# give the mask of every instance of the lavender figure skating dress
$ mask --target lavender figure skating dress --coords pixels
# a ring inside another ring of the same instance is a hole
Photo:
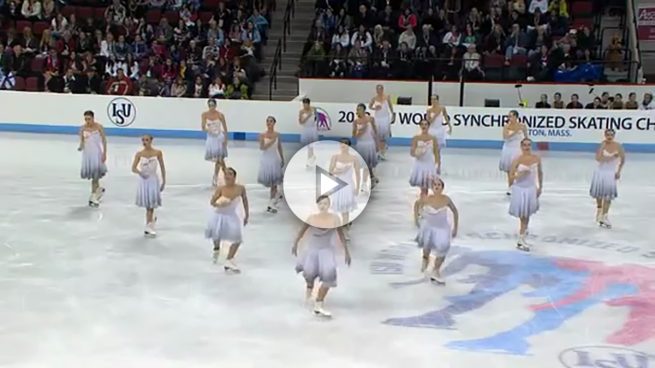
[[[81,172],[81,178],[86,179],[97,180],[105,176],[107,169],[105,164],[102,160],[103,148],[102,138],[100,132],[96,130],[92,131],[84,130],[82,134],[84,140],[82,153]]]
[[[154,209],[160,207],[162,203],[160,182],[158,174],[158,169],[159,165],[157,157],[141,157],[138,164],[139,172],[140,170],[142,176],[140,176],[137,189],[136,204],[137,206],[148,209]]]
[[[210,120],[208,119],[206,123],[207,133],[205,148],[205,160],[215,162],[224,159],[228,156],[225,141],[225,133],[222,128],[222,124],[220,120]]]
[[[335,192],[330,196],[331,206],[336,213],[349,213],[353,211],[357,208],[357,198],[355,190],[356,188],[354,176],[355,176],[354,167],[354,163],[346,163],[337,161],[335,164],[336,171],[334,174],[341,180],[348,185],[342,189]]]
[[[258,183],[270,188],[272,186],[282,184],[283,176],[282,159],[280,156],[278,149],[278,137],[272,139],[268,138],[264,138],[265,145],[275,141],[268,148],[262,151],[258,175]]]
[[[438,114],[436,115],[430,123],[428,133],[436,138],[438,145],[440,150],[446,147],[447,137],[447,133],[444,125],[444,121],[443,110]]]
[[[242,232],[243,228],[242,223],[243,223],[238,211],[242,202],[241,203],[240,196],[231,200],[227,206],[219,207],[214,207],[205,231],[205,236],[207,239],[211,239],[215,242],[241,243],[243,237]]]
[[[417,239],[419,247],[425,250],[430,250],[432,254],[438,257],[445,257],[450,249],[452,237],[452,231],[451,226],[448,220],[448,207],[443,207],[436,209],[430,206],[426,206],[422,210]]]
[[[519,131],[518,133],[504,140],[501,155],[499,166],[500,171],[507,172],[511,171],[512,164],[516,158],[520,156],[521,150],[520,143],[525,137],[523,131]],[[514,131],[509,131],[510,135]]]
[[[619,162],[619,156],[615,153],[610,153],[604,149],[601,154],[606,158],[612,158],[608,161],[599,162],[598,166],[595,170],[593,174],[590,189],[590,194],[592,198],[599,199],[612,200],[616,198],[618,194],[617,187],[616,172]]]
[[[336,259],[335,255],[338,242],[338,237],[336,229],[321,229],[309,227],[305,237],[305,246],[298,258],[298,262],[295,269],[299,273],[303,272],[303,276],[308,283],[313,283],[317,277],[326,286],[333,287],[337,287],[337,276]]]
[[[370,123],[369,123],[364,126],[358,125],[358,129],[364,129],[364,133],[358,136],[354,149],[361,155],[369,169],[372,169],[376,167],[378,162],[376,138]]]
[[[539,205],[537,181],[537,173],[538,163],[530,165],[519,164],[517,168],[517,173],[526,172],[525,175],[515,180],[511,187],[511,197],[509,209],[509,214],[514,217],[519,218],[528,218],[539,210]]]
[[[382,140],[386,142],[391,136],[391,127],[392,114],[387,100],[382,101],[384,102],[375,101],[374,106],[381,106],[381,110],[374,110],[374,117],[377,129],[378,137]]]
[[[304,119],[302,125],[302,130],[301,134],[300,141],[303,146],[318,141],[319,139],[318,131],[315,112],[303,112]]]
[[[430,188],[432,180],[435,180],[438,176],[438,171],[436,165],[433,149],[433,140],[428,141],[417,141],[415,161],[411,173],[409,182],[412,187],[426,188]]]

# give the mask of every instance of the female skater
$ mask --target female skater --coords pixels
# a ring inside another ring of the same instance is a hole
[[[309,98],[304,98],[302,101],[303,106],[299,113],[298,121],[302,129],[300,141],[304,147],[319,140],[316,118],[316,109],[311,106],[311,102]],[[307,167],[311,167],[315,165],[315,157],[313,147],[309,146],[308,149],[308,158]]]
[[[532,142],[529,138],[525,138],[520,142],[521,154],[514,161],[511,166],[510,172],[511,188],[511,197],[509,211],[510,215],[520,219],[519,238],[517,245],[518,249],[524,251],[530,251],[530,247],[525,238],[527,233],[530,217],[539,210],[539,200],[543,187],[543,177],[542,166],[540,157],[532,153],[531,147]]]
[[[213,262],[217,264],[220,253],[220,248],[221,242],[227,242],[231,243],[224,267],[225,271],[231,273],[240,273],[240,270],[233,260],[237,252],[242,241],[242,224],[244,226],[248,223],[249,215],[249,206],[245,188],[244,186],[235,183],[237,174],[233,168],[226,168],[225,177],[225,185],[218,187],[210,200],[210,204],[215,208],[205,232],[205,236],[213,241]],[[242,202],[245,213],[245,216],[242,223],[238,213],[238,207]]]
[[[94,121],[94,112],[85,110],[84,115],[85,124],[79,129],[79,136],[80,140],[78,150],[82,152],[81,179],[91,179],[91,192],[88,203],[92,207],[98,207],[104,193],[105,189],[101,187],[99,180],[104,177],[107,171],[106,165],[107,145],[106,136],[102,125]]]
[[[277,213],[277,205],[281,197],[282,191],[279,189],[282,183],[284,162],[281,142],[279,138],[279,133],[275,131],[276,118],[269,116],[266,120],[267,130],[259,135],[259,142],[262,153],[258,175],[258,182],[268,188],[270,188],[270,198],[267,211],[273,213]]]
[[[207,135],[205,149],[205,160],[214,162],[214,172],[212,182],[212,186],[217,186],[219,171],[222,170],[225,175],[225,159],[228,155],[227,150],[228,132],[225,117],[221,112],[217,110],[217,102],[214,98],[208,100],[208,110],[201,115],[201,125],[202,129]]]
[[[445,107],[440,105],[439,96],[433,95],[431,99],[431,106],[427,109],[426,116],[430,125],[429,129],[429,133],[436,138],[439,151],[446,146],[446,136],[452,134],[452,126]],[[438,172],[440,175],[441,171],[441,163],[439,163]],[[444,125],[448,125],[448,130],[444,129]]]
[[[448,196],[442,193],[445,188],[445,184],[440,178],[431,181],[432,195],[422,197],[416,203],[414,213],[415,221],[419,229],[417,239],[419,247],[423,249],[421,272],[424,273],[428,270],[430,255],[434,253],[435,257],[434,265],[430,280],[439,284],[446,284],[440,272],[441,267],[450,248],[451,243],[451,239],[457,235],[459,220],[458,210],[453,202]],[[452,228],[448,220],[447,208],[452,211],[454,218],[454,225]]]
[[[518,120],[519,116],[518,112],[515,110],[510,110],[508,117],[508,121],[503,128],[503,144],[499,166],[500,170],[507,173],[507,179],[508,187],[511,188],[513,182],[510,173],[513,163],[517,157],[521,155],[522,150],[521,143],[528,135],[527,126]],[[510,195],[510,189],[505,194]]]
[[[357,196],[359,192],[361,177],[361,169],[359,159],[350,153],[351,140],[346,138],[341,140],[341,148],[339,153],[332,156],[329,169],[330,173],[336,176],[354,190],[339,190],[333,193],[330,199],[334,211],[341,214],[341,221],[344,226],[344,236],[346,240],[350,239],[349,233],[350,223],[349,214],[357,208]]]
[[[393,110],[393,106],[389,95],[385,95],[383,85],[379,84],[376,87],[376,95],[371,100],[368,107],[374,111],[374,117],[377,125],[379,137],[381,144],[379,157],[383,160],[386,160],[386,152],[388,148],[387,142],[391,136],[391,124],[395,119],[395,114]]]
[[[369,173],[371,180],[371,190],[379,181],[374,174],[374,169],[377,165],[378,138],[378,132],[374,118],[366,114],[366,106],[361,103],[357,105],[356,112],[356,116],[352,125],[352,134],[356,141],[355,149],[362,157],[368,167]],[[364,184],[362,190],[366,185],[368,177],[364,174],[363,182]]]
[[[596,153],[596,159],[598,166],[593,175],[591,183],[590,194],[596,201],[597,206],[596,221],[601,227],[611,228],[611,224],[608,219],[608,213],[611,201],[617,197],[617,180],[620,179],[621,171],[625,162],[625,154],[622,145],[615,141],[615,132],[612,128],[605,131],[605,139],[601,144]]]
[[[140,176],[137,191],[136,205],[146,209],[146,226],[144,232],[145,236],[152,237],[156,236],[155,226],[156,218],[154,215],[154,210],[161,206],[161,193],[164,189],[166,181],[166,171],[163,158],[163,154],[161,150],[155,149],[152,145],[153,137],[145,134],[142,138],[143,149],[136,153],[132,166],[132,172]],[[158,175],[158,166],[160,167],[162,179],[161,184]]]
[[[415,159],[409,182],[412,187],[417,187],[421,190],[420,195],[423,197],[428,195],[428,189],[431,185],[433,180],[437,177],[438,173],[437,167],[439,166],[440,158],[437,138],[429,134],[429,125],[426,120],[422,120],[419,124],[421,133],[413,137],[410,153]]]
[[[313,309],[314,315],[325,317],[331,317],[331,313],[322,308],[325,298],[330,288],[335,287],[337,278],[335,254],[338,242],[343,246],[345,254],[345,263],[349,266],[351,261],[350,254],[342,231],[341,222],[338,215],[329,212],[330,204],[329,196],[318,196],[317,203],[320,212],[310,216],[301,229],[294,243],[292,254],[298,257],[298,246],[302,238],[307,234],[306,247],[299,258],[296,268],[297,273],[302,272],[306,282],[306,302],[310,302],[312,297],[316,279],[321,282]]]

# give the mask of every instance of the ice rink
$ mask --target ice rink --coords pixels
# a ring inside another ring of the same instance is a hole
[[[446,287],[423,282],[411,211],[417,192],[407,184],[412,162],[407,147],[396,147],[376,171],[381,180],[367,207],[352,227],[352,267],[340,263],[338,287],[330,292],[325,307],[335,315],[332,320],[317,319],[304,306],[304,280],[295,274],[291,246],[301,223],[283,206],[276,216],[265,211],[269,191],[255,183],[259,152],[255,143],[230,142],[228,164],[237,170],[239,183],[246,184],[251,205],[251,217],[237,261],[244,273],[230,276],[211,262],[211,245],[203,237],[209,210],[212,164],[204,161],[204,141],[155,139],[154,146],[164,150],[168,179],[159,216],[157,239],[143,238],[144,211],[134,206],[136,178],[130,171],[133,155],[140,147],[140,139],[109,137],[108,177],[101,184],[108,189],[100,209],[87,208],[89,183],[79,179],[80,153],[76,151],[78,137],[0,133],[0,367],[140,367],[225,367],[462,368],[655,367],[655,217],[654,155],[628,153],[617,199],[609,213],[614,229],[600,229],[594,222],[595,204],[587,193],[595,162],[591,153],[542,152],[545,178],[540,212],[531,221],[532,254],[515,251],[516,220],[507,215],[505,177],[497,170],[500,151],[447,149],[444,153],[446,191],[460,209],[460,231],[445,265]],[[297,148],[296,144],[285,145],[287,160]]]

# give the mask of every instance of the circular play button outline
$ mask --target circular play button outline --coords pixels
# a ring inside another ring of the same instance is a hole
[[[330,208],[326,211],[339,216],[341,222],[331,227],[320,226],[324,228],[334,228],[348,224],[355,220],[364,210],[370,198],[370,186],[371,180],[368,167],[364,160],[354,148],[337,141],[326,140],[314,142],[304,146],[296,152],[288,162],[285,169],[282,189],[288,206],[291,211],[297,218],[311,226],[307,221],[311,216],[321,213],[317,200],[319,196],[327,196],[330,200]],[[360,177],[360,187],[358,192],[355,170],[350,170],[352,177],[348,178],[347,174],[330,173],[330,164],[333,156],[337,155],[347,148],[347,153],[353,156],[355,161],[359,163]],[[344,193],[339,192],[351,190],[356,201],[356,207],[345,214],[337,212],[334,207],[337,195],[341,197]],[[315,159],[309,159],[311,150]]]

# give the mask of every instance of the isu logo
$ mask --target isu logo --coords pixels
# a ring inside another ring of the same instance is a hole
[[[650,368],[655,367],[655,360],[653,356],[640,352],[618,347],[588,346],[590,347],[582,347],[567,349],[560,354],[559,358],[564,367],[569,368],[576,368],[580,367],[597,368]]]
[[[107,110],[107,114],[110,121],[115,125],[119,127],[125,127],[131,125],[135,121],[136,115],[136,108],[134,104],[128,99],[123,97],[119,97],[112,100],[108,105]]]
[[[331,130],[332,123],[329,115],[324,109],[320,108],[316,108],[316,115],[315,120],[316,118],[317,129],[320,131],[327,131]]]

